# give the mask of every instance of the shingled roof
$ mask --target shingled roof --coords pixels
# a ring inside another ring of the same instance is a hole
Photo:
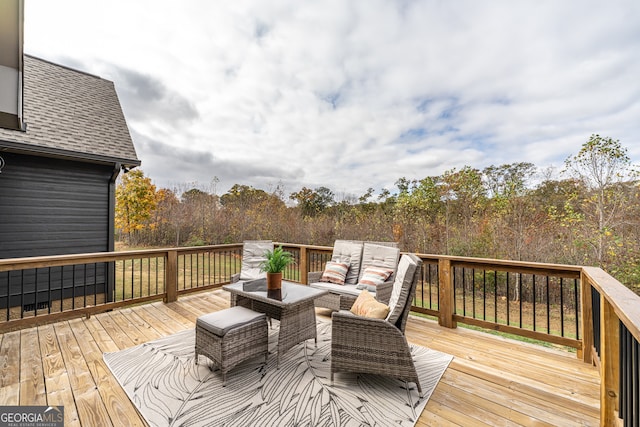
[[[117,162],[127,166],[136,166],[140,164],[115,89],[113,82],[37,58],[24,55],[24,120],[27,125],[26,132],[0,129],[0,153],[5,149],[18,152],[101,162]]]

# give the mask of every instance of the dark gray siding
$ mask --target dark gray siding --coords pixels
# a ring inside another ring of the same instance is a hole
[[[78,253],[101,252],[109,250],[110,210],[109,182],[114,166],[109,166],[9,153],[3,152],[2,156],[7,163],[0,174],[0,259]],[[19,271],[0,274],[0,308],[22,306],[26,312],[35,309],[46,309],[60,303],[61,299],[105,293],[107,263],[94,264]]]
[[[1,153],[7,164],[0,174],[0,258],[8,258],[108,251],[109,200],[109,181],[114,166],[108,166],[6,153]]]

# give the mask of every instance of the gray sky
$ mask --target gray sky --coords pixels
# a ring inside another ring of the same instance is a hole
[[[361,195],[369,187],[394,191],[397,178],[419,179],[465,165],[477,168],[526,161],[542,168],[559,166],[595,133],[620,140],[634,162],[640,161],[640,0],[509,0],[493,1],[277,0],[273,1],[147,0],[25,0],[25,53],[114,80],[144,172],[159,188],[195,182],[207,187],[217,177],[216,193],[222,194],[236,182],[270,191],[280,184],[286,195],[303,187],[327,186],[337,194]]]

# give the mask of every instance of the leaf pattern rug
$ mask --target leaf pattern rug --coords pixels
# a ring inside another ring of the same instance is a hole
[[[281,358],[280,369],[276,368],[276,351],[278,322],[274,320],[269,337],[269,359],[266,367],[261,356],[238,365],[227,374],[227,385],[223,388],[220,372],[214,369],[206,357],[200,355],[200,363],[196,366],[194,349],[195,331],[191,329],[128,349],[103,355],[105,362],[150,426],[402,426],[413,426],[451,360],[452,356],[412,344],[412,351],[425,396],[421,400],[412,382],[408,391],[402,381],[375,375],[336,373],[333,386],[330,379],[331,322],[318,321],[318,343],[316,348],[312,339],[291,349]]]

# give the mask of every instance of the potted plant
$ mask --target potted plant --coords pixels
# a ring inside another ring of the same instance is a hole
[[[283,250],[282,246],[278,246],[272,251],[267,251],[265,254],[265,260],[261,263],[260,268],[267,273],[267,289],[281,289],[282,273],[285,268],[294,262],[293,255],[289,252]]]

